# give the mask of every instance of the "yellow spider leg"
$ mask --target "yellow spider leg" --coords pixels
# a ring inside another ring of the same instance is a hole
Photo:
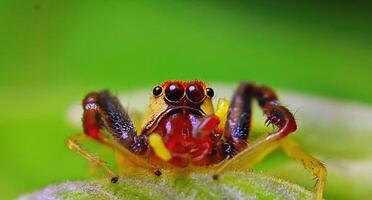
[[[224,127],[226,123],[227,114],[229,106],[229,102],[228,100],[224,98],[220,98],[219,100],[218,98],[217,108],[215,112],[215,114],[220,120],[220,122],[217,128],[219,130],[224,130]]]
[[[101,140],[100,142],[109,147],[115,150],[116,154],[121,154],[117,155],[117,159],[119,167],[120,167],[119,171],[122,171],[124,167],[128,171],[132,166],[132,168],[137,166],[155,173],[161,173],[159,169],[147,162],[142,158],[133,154],[127,149],[119,144],[111,137],[101,133]],[[111,181],[116,182],[118,178],[117,174],[112,171],[105,163],[105,162],[101,160],[95,155],[83,149],[80,145],[83,141],[90,139],[90,137],[83,134],[78,134],[80,135],[71,136],[67,139],[66,144],[67,147],[76,152],[82,156],[95,166],[96,166],[104,170],[105,174],[106,174],[112,177]]]
[[[291,140],[283,140],[281,144],[281,146],[285,153],[289,156],[300,162],[301,162],[304,167],[312,172],[316,178],[316,182],[315,186],[316,194],[315,199],[317,200],[321,200],[323,197],[323,192],[327,173],[326,168],[323,163],[310,155],[307,154],[301,150],[299,146],[295,141]]]
[[[115,150],[115,154],[116,162],[118,166],[118,171],[121,176],[125,176],[129,175],[134,174],[137,172],[138,172],[138,165],[135,163],[127,159],[119,150]]]
[[[118,178],[117,174],[112,171],[106,164],[105,162],[95,155],[82,148],[80,144],[88,138],[87,136],[83,134],[78,134],[80,135],[71,136],[67,139],[66,144],[66,146],[80,155],[86,159],[91,163],[100,168],[104,171],[106,175],[110,177],[112,182],[117,182]]]
[[[161,136],[160,135],[156,133],[152,133],[149,137],[149,143],[150,145],[153,149],[155,154],[164,161],[167,161],[171,159],[171,154],[169,151],[166,147],[163,141]]]
[[[116,162],[118,166],[118,171],[120,175],[123,175],[124,173],[124,169],[129,166],[127,166],[128,163],[126,158],[125,160],[125,157],[121,155],[121,154],[117,149],[115,152],[115,156]]]
[[[91,163],[89,163],[88,169],[88,173],[92,176],[98,177],[99,176],[99,172],[98,174],[97,169],[96,165],[95,165]]]
[[[123,159],[128,160],[132,163],[139,167],[155,172],[159,171],[159,169],[152,165],[142,158],[132,153],[127,149],[120,144],[115,141],[111,136],[108,136],[104,134],[103,134],[99,137],[101,137],[101,142],[116,150],[116,152],[121,154],[120,158],[125,158]]]
[[[217,179],[222,173],[228,169],[240,168],[249,169],[262,160],[267,155],[280,146],[285,152],[289,156],[301,162],[305,167],[307,169],[311,170],[312,172],[317,178],[315,189],[316,190],[315,199],[317,200],[321,200],[323,195],[323,190],[325,182],[326,172],[326,168],[322,163],[311,156],[303,152],[298,146],[295,142],[287,139],[281,140],[275,135],[273,135],[267,139],[258,142],[250,146],[229,160],[228,160],[217,169],[215,174],[214,174],[213,178]]]
[[[245,149],[230,159],[225,161],[222,165],[218,168],[213,176],[216,180],[223,173],[227,170],[230,169],[248,169],[252,168],[255,164],[261,161],[264,157],[270,153],[280,145],[280,140],[277,140],[279,136],[275,135],[271,135],[273,136],[250,145]]]

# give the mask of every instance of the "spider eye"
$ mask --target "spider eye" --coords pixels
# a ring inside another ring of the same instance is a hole
[[[207,87],[206,92],[209,97],[213,97],[214,95],[214,90],[212,88],[208,88]]]
[[[181,100],[184,95],[184,90],[182,86],[176,83],[173,83],[167,87],[165,91],[166,98],[170,101],[174,101],[175,102]]]
[[[189,85],[186,91],[187,98],[191,101],[195,103],[199,103],[203,100],[205,96],[204,89],[200,86],[196,84],[193,84]]]
[[[162,92],[162,88],[159,86],[157,86],[153,88],[153,95],[156,96],[160,95]]]

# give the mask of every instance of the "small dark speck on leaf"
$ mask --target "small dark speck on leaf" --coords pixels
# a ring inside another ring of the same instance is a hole
[[[111,178],[111,183],[117,183],[119,178],[119,177],[116,176]]]
[[[161,176],[162,174],[162,172],[158,169],[154,171],[154,174],[157,176]]]
[[[220,176],[217,174],[215,174],[212,176],[213,180],[219,180]]]

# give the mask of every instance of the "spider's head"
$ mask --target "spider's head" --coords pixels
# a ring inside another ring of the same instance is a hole
[[[204,82],[198,81],[191,81],[187,82],[181,81],[167,81],[155,87],[154,87],[150,98],[150,102],[143,124],[143,132],[147,132],[151,130],[157,123],[161,118],[167,114],[177,112],[189,112],[198,115],[210,115],[214,113],[213,109],[212,100],[211,100],[214,95],[213,89],[207,88]]]

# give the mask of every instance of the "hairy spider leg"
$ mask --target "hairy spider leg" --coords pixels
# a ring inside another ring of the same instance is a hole
[[[278,104],[278,98],[274,91],[269,88],[245,82],[242,82],[235,92],[230,103],[227,115],[227,120],[225,125],[224,136],[227,141],[232,145],[233,149],[232,156],[247,148],[247,141],[250,133],[252,112],[252,101],[256,99],[259,105],[268,117],[268,121],[276,125],[284,126],[280,134],[283,137],[296,129],[296,124],[292,115],[286,108]],[[289,122],[287,127],[284,128],[285,121]]]
[[[230,146],[229,157],[232,157],[247,147],[247,142],[250,131],[251,123],[251,110],[252,98],[254,98],[254,93],[250,91],[247,91],[247,84],[243,84],[241,83],[238,88],[233,95],[227,113],[227,117],[226,122],[224,128],[224,137]]]
[[[214,179],[218,179],[219,177],[225,170],[233,168],[234,169],[241,169],[243,168],[247,170],[251,168],[256,164],[262,160],[270,153],[280,146],[286,154],[302,164],[306,169],[311,171],[316,178],[315,189],[315,194],[314,199],[319,200],[323,199],[323,193],[325,182],[327,171],[326,173],[326,168],[322,162],[311,156],[302,151],[296,142],[287,138],[281,140],[274,137],[261,141],[249,146],[243,151],[224,163],[218,168],[213,177]]]
[[[100,168],[105,172],[106,176],[110,177],[112,183],[116,183],[118,180],[118,175],[111,170],[103,160],[102,160],[96,155],[85,150],[80,144],[85,141],[89,139],[86,135],[82,134],[78,134],[80,135],[71,136],[67,138],[66,142],[66,146],[70,149],[74,151],[86,159],[95,166],[99,167]]]
[[[318,161],[302,152],[296,145],[290,145],[286,146],[287,143],[281,144],[286,136],[296,130],[297,126],[294,118],[291,112],[286,108],[278,103],[278,99],[275,93],[269,88],[263,86],[259,86],[249,83],[241,83],[237,91],[234,95],[230,105],[225,128],[225,138],[232,143],[234,150],[240,152],[229,160],[228,160],[218,168],[213,176],[214,179],[218,179],[221,174],[227,169],[236,167],[248,169],[252,167],[279,146],[283,147],[285,152],[290,156],[301,161],[306,168],[311,170],[318,180],[316,184],[316,199],[321,199],[324,185],[324,182],[326,174],[324,166]],[[251,102],[254,97],[258,102],[268,119],[266,121],[267,125],[272,124],[278,127],[278,131],[271,134],[265,138],[251,145],[244,149],[244,144],[246,147],[250,127],[251,107]]]
[[[314,199],[319,200],[323,199],[323,192],[326,180],[327,172],[325,165],[320,161],[308,154],[302,151],[298,144],[295,141],[288,139],[281,141],[281,146],[285,153],[299,162],[307,169],[312,172],[315,177],[316,177],[315,190],[316,191]]]
[[[161,174],[161,170],[151,164],[141,157],[134,154],[122,145],[116,141],[116,139],[109,135],[106,135],[102,134],[101,137],[101,143],[105,144],[105,145],[110,147],[116,151],[117,157],[117,162],[121,170],[127,167],[128,167],[128,163],[125,161],[128,161],[132,164],[134,164],[134,166],[149,170],[150,171],[157,175]]]
[[[105,91],[97,92],[93,92],[87,95],[83,102],[83,107],[84,111],[83,118],[83,122],[84,132],[88,135],[97,140],[101,140],[100,129],[106,129],[112,136],[116,138],[117,142],[121,144],[126,148],[133,153],[137,155],[142,155],[146,154],[149,150],[147,143],[146,137],[142,136],[138,136],[135,127],[128,114],[123,108],[116,97],[112,96],[107,90]]]
[[[230,166],[237,160],[244,156],[253,157],[248,155],[265,150],[269,154],[271,149],[275,149],[276,143],[275,141],[285,137],[290,133],[296,130],[296,123],[294,118],[290,111],[283,106],[279,105],[277,95],[269,88],[245,82],[242,82],[234,94],[229,107],[227,117],[225,128],[224,137],[231,145],[230,160],[226,161],[217,171],[214,177],[218,177],[224,170]],[[259,105],[263,110],[263,111],[268,118],[267,123],[271,123],[280,128],[278,131],[268,136],[264,139],[252,145],[247,147],[249,133],[251,124],[252,104],[253,99],[257,100]],[[252,166],[261,159],[256,157],[256,161],[251,160]],[[265,154],[261,153],[263,158]]]
[[[263,157],[271,151],[278,145],[275,141],[285,137],[290,133],[296,130],[296,123],[294,118],[290,111],[283,106],[279,105],[277,95],[269,88],[263,86],[259,86],[251,83],[242,82],[234,94],[228,110],[227,119],[225,127],[224,137],[231,145],[232,149],[230,159],[217,170],[215,178],[216,177],[237,160],[246,155],[252,159],[253,157],[248,155],[252,154],[261,155]],[[280,128],[278,131],[268,136],[264,139],[252,145],[248,146],[248,137],[250,132],[252,109],[251,110],[253,98],[257,100],[259,105],[268,119],[267,124],[271,123]],[[250,162],[253,165],[261,159],[259,157],[255,157],[255,159]],[[266,153],[260,151],[266,150]],[[254,152],[260,152],[260,154]]]
[[[155,174],[159,174],[160,172],[157,168],[148,163],[143,159],[135,155],[143,155],[147,153],[149,149],[146,137],[144,136],[138,136],[135,128],[127,113],[123,108],[116,97],[112,96],[108,91],[103,91],[101,92],[93,92],[87,95],[83,101],[83,106],[84,112],[82,120],[85,134],[99,142],[108,146],[120,153],[118,161],[119,166],[122,167],[123,159],[128,160],[140,167],[153,171]],[[102,129],[109,131],[110,135],[100,133]]]

